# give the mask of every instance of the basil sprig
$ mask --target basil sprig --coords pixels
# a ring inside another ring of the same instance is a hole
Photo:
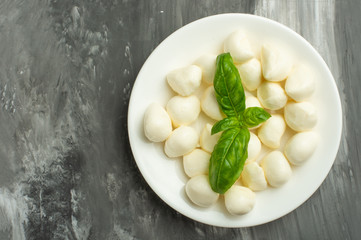
[[[209,174],[210,185],[215,192],[223,194],[232,186],[239,177],[243,169],[244,164],[248,156],[248,144],[250,137],[249,127],[254,127],[267,120],[271,115],[262,108],[256,107],[246,108],[245,101],[245,95],[240,76],[238,71],[233,62],[231,55],[228,53],[218,55],[216,63],[216,71],[214,81],[214,86],[216,98],[220,108],[227,117],[214,124],[211,133],[214,134],[223,131],[220,138],[214,148],[210,159]]]

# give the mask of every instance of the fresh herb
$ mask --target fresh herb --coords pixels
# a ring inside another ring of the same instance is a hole
[[[248,151],[247,151],[250,134],[248,128],[254,127],[267,120],[271,115],[262,108],[256,107],[246,108],[245,103],[245,95],[241,80],[237,69],[233,63],[232,58],[229,53],[219,54],[216,63],[216,71],[214,81],[214,87],[217,101],[222,111],[227,117],[216,123],[212,128],[212,134],[223,131],[220,138],[215,146],[210,159],[209,176],[210,183],[213,191],[223,194],[232,186],[239,177],[243,169],[244,164],[248,156]]]

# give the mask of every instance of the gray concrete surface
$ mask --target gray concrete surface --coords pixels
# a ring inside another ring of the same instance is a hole
[[[53,0],[49,1],[1,0],[0,6],[0,239],[225,239],[358,239],[361,235],[361,168],[360,159],[361,129],[360,125],[361,113],[361,43],[361,24],[360,20],[361,2],[357,0],[288,0],[223,1],[201,0],[91,0]],[[130,149],[127,132],[127,108],[132,86],[143,63],[155,47],[171,33],[184,25],[202,17],[227,12],[249,13],[267,17],[285,24],[300,34],[318,50],[332,71],[341,95],[343,110],[343,133],[340,148],[334,164],[326,180],[311,198],[294,211],[282,218],[264,225],[248,228],[228,229],[209,226],[189,219],[176,212],[162,201],[147,185],[137,168]]]

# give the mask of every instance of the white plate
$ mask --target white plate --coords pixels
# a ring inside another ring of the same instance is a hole
[[[242,14],[223,14],[204,18],[186,25],[172,34],[155,49],[144,64],[135,82],[130,99],[128,117],[128,127],[130,143],[137,165],[145,179],[156,194],[170,206],[182,214],[197,221],[212,225],[226,227],[241,227],[252,226],[265,223],[283,216],[295,209],[310,197],[321,184],[327,175],[333,163],[338,150],[341,135],[342,123],[342,116],[340,100],[335,82],[325,62],[311,45],[294,31],[274,21],[258,16]],[[209,208],[201,208],[192,204],[185,194],[184,188],[187,178],[183,170],[181,159],[168,159],[163,152],[163,144],[149,142],[145,137],[143,131],[143,116],[146,109],[151,102],[159,102],[164,106],[173,93],[167,85],[165,78],[167,73],[174,69],[188,65],[203,54],[211,52],[216,53],[221,51],[223,41],[229,34],[241,28],[251,40],[255,49],[267,40],[289,50],[290,55],[295,57],[296,64],[299,62],[306,63],[314,69],[317,82],[316,90],[311,101],[315,104],[319,114],[319,120],[315,130],[320,135],[320,141],[315,153],[304,165],[293,169],[293,174],[290,180],[280,188],[269,188],[264,191],[256,193],[256,204],[253,210],[246,215],[234,217],[228,214],[221,199],[213,206]]]

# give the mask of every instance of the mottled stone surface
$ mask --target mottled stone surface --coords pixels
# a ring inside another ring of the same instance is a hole
[[[361,43],[361,26],[359,16],[361,5],[360,0],[321,0],[277,1],[273,0],[239,1],[181,0],[177,1],[155,0],[58,0],[47,1],[2,0],[0,6],[0,239],[356,239],[361,235],[361,166],[360,162],[361,134],[360,122],[361,116]],[[295,211],[276,221],[251,228],[229,229],[214,227],[195,222],[179,214],[159,199],[146,183],[137,168],[130,149],[127,132],[127,110],[130,93],[137,74],[145,60],[156,46],[171,33],[186,24],[202,17],[225,12],[250,13],[267,17],[281,22],[298,32],[318,50],[329,66],[338,85],[343,107],[343,134],[339,151],[334,165],[325,181],[313,196]]]

